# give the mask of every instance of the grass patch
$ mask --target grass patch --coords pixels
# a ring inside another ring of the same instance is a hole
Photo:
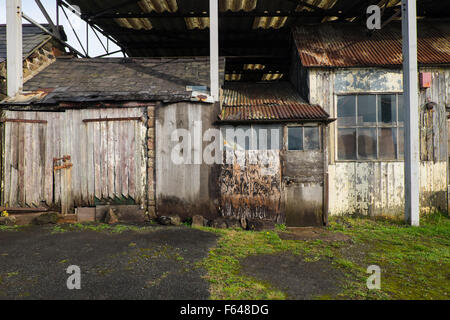
[[[0,225],[0,232],[3,231],[19,231],[25,228],[26,228],[26,226],[16,225],[10,226]]]
[[[54,234],[57,233],[61,233],[79,231],[85,231],[104,232],[108,233],[119,234],[128,231],[142,232],[147,231],[156,230],[156,227],[152,226],[140,226],[128,225],[116,224],[112,225],[99,223],[74,223],[76,224],[71,224],[57,225],[53,227],[51,232]]]
[[[449,270],[450,266],[450,220],[447,214],[435,213],[422,218],[421,227],[410,227],[400,221],[345,218],[337,218],[339,222],[345,219],[345,223],[340,223],[332,221],[330,229],[337,230],[352,236],[356,244],[361,248],[366,248],[363,253],[365,258],[359,262],[359,267],[377,265],[381,267],[381,291],[387,298],[394,299],[448,299],[448,292],[450,292]],[[349,253],[350,257],[355,253]]]
[[[204,228],[200,229],[218,234],[220,238],[216,247],[210,250],[208,257],[199,263],[207,270],[207,278],[210,283],[211,299],[283,299],[287,298],[283,291],[259,280],[240,274],[240,260],[251,255],[280,253],[285,252],[301,255],[306,262],[322,259],[329,259],[334,267],[339,268],[344,274],[345,278],[341,284],[341,292],[336,296],[318,296],[317,299],[447,299],[450,291],[449,271],[450,263],[450,218],[444,214],[437,213],[422,218],[422,227],[410,227],[399,221],[390,219],[372,220],[366,218],[332,217],[328,229],[333,232],[342,232],[352,237],[353,243],[336,242],[281,240],[276,232],[258,232]],[[369,265],[378,265],[381,269],[381,290],[368,290],[366,284],[369,275],[366,271]],[[284,228],[278,225],[276,230],[281,233]]]
[[[251,255],[266,254],[272,254],[285,252],[289,252],[297,255],[301,254],[305,261],[316,261],[322,258],[334,258],[338,253],[339,246],[335,247],[328,243],[321,241],[302,241],[284,240],[280,239],[277,233],[272,231],[268,232],[257,232],[237,230],[201,228],[206,231],[215,232],[221,236],[216,247],[210,250],[209,256],[200,263],[208,272],[207,278],[211,285],[210,287],[211,299],[249,299],[254,300],[267,299],[271,300],[276,299],[287,299],[286,295],[282,290],[272,287],[271,284],[263,282],[257,279],[242,275],[240,272],[240,260]]]

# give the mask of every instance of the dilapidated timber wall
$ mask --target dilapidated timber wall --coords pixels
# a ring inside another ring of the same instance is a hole
[[[404,162],[400,160],[394,161],[373,160],[369,161],[337,161],[337,150],[336,123],[332,123],[328,134],[329,148],[329,214],[399,215],[404,214]],[[420,90],[419,98],[420,140],[421,155],[420,170],[420,203],[422,212],[437,210],[447,211],[447,138],[446,109],[450,102],[450,68],[420,68],[419,72],[432,72],[432,84],[431,88]],[[308,72],[308,80],[310,91],[310,103],[316,103],[320,105],[333,117],[337,117],[337,94],[364,93],[402,93],[402,73],[400,69],[367,68],[333,69],[310,68]],[[426,109],[425,104],[430,101],[436,103],[432,111]]]
[[[183,103],[160,104],[155,107],[155,148],[156,208],[157,215],[178,215],[183,219],[199,214],[211,219],[218,217],[219,201],[219,175],[220,165],[206,163],[203,159],[203,153],[205,149],[211,142],[203,141],[204,132],[213,127],[219,113],[219,105],[199,103]],[[178,129],[185,130],[191,134],[191,148],[187,150],[181,149],[178,155],[185,157],[186,161],[182,163],[173,162],[172,154],[182,139],[173,142],[172,135]],[[194,142],[200,140],[200,144]]]
[[[146,108],[112,108],[108,109],[71,109],[61,112],[3,111],[2,123],[3,137],[2,193],[1,198],[2,205],[13,207],[36,207],[45,205],[49,206],[66,204],[71,212],[77,206],[92,206],[98,200],[113,201],[118,198],[126,198],[140,204],[143,208],[146,204],[146,137],[147,133],[146,118]],[[66,157],[65,162],[61,158]]]

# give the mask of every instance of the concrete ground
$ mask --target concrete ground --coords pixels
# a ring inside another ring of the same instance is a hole
[[[216,246],[218,238],[216,234],[186,227],[165,227],[152,225],[123,227],[96,224],[83,226],[65,225],[30,226],[9,230],[0,230],[0,299],[128,299],[201,300],[210,299],[209,282],[204,278],[206,271],[197,264],[208,255],[209,250]],[[311,299],[335,294],[338,290],[338,285],[343,275],[331,265],[330,261],[303,262],[303,257],[285,253],[281,254],[248,256],[240,261],[241,268],[240,273],[259,280],[283,291],[289,299]],[[282,238],[317,239],[329,240],[328,233],[308,231],[291,230],[282,234]],[[67,280],[71,275],[66,272],[68,267],[73,265],[78,266],[81,272],[81,290],[71,290],[67,289]]]
[[[339,284],[344,276],[341,271],[333,267],[330,262],[322,259],[314,262],[305,262],[302,256],[285,253],[256,255],[247,257],[241,261],[241,273],[258,279],[268,283],[286,293],[288,300],[305,300],[327,298],[331,297],[338,293],[340,289]]]
[[[0,231],[0,299],[190,299],[209,299],[208,282],[202,278],[206,272],[195,264],[207,256],[210,247],[215,245],[218,236],[195,229],[180,227],[150,227],[143,231],[127,231],[120,233],[114,233],[99,231],[69,231],[55,234],[53,226],[34,226],[14,231]],[[71,265],[78,265],[81,270],[81,290],[68,290],[66,283],[69,276],[65,270]]]

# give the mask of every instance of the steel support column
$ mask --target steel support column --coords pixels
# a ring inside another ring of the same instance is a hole
[[[402,24],[403,46],[403,77],[404,95],[405,117],[405,218],[408,224],[415,226],[419,226],[419,141],[419,124],[418,93],[417,39],[416,0],[402,0]]]
[[[7,0],[6,3],[7,38],[7,94],[9,97],[13,97],[17,94],[22,91],[23,83],[23,69],[22,38],[22,0]]]
[[[215,101],[219,101],[219,45],[218,10],[218,0],[210,0],[210,65],[211,95]]]

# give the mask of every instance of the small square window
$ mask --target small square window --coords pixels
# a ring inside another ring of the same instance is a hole
[[[288,150],[303,150],[303,128],[301,127],[289,127],[288,130]]]
[[[316,150],[320,149],[319,127],[288,127],[288,150]]]
[[[318,127],[305,127],[304,130],[304,150],[316,150],[320,149],[319,138],[319,132]]]

